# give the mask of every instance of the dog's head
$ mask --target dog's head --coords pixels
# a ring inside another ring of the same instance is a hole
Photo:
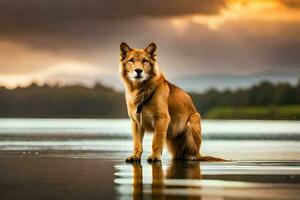
[[[122,77],[134,83],[142,83],[160,74],[158,67],[156,63],[156,52],[157,48],[155,43],[151,43],[149,46],[144,49],[138,49],[130,48],[124,41],[120,46],[120,70]]]

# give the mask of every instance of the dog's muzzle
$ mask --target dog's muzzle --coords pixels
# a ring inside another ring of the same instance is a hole
[[[140,79],[144,78],[143,74],[143,70],[141,69],[135,69],[134,72],[133,77],[136,79]]]

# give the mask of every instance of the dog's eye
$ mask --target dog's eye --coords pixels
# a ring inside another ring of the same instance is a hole
[[[147,64],[149,61],[145,59],[143,60],[143,64]]]
[[[127,61],[129,63],[134,63],[134,59],[132,58]]]

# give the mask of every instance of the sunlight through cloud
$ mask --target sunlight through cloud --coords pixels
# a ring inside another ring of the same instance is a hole
[[[227,3],[225,8],[221,9],[220,13],[215,15],[202,15],[198,14],[171,18],[171,22],[178,31],[180,33],[184,32],[190,24],[198,24],[207,26],[210,30],[219,30],[222,25],[228,21],[245,19],[248,20],[274,21],[288,21],[286,22],[300,21],[300,8],[291,8],[285,5],[282,1],[270,0],[255,0],[251,1],[241,0],[229,0]]]

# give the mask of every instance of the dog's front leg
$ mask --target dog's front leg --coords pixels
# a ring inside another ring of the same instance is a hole
[[[133,136],[134,149],[132,155],[127,158],[126,161],[127,162],[139,162],[141,159],[141,155],[143,151],[142,143],[143,141],[144,134],[144,130],[141,128],[139,128],[139,124],[133,120],[131,120],[132,138]]]
[[[152,145],[152,155],[149,156],[147,160],[149,162],[151,162],[160,161],[161,159],[162,152],[165,139],[167,134],[167,130],[169,125],[170,119],[170,117],[166,114],[167,115],[162,115],[156,118],[155,123],[155,127]]]

